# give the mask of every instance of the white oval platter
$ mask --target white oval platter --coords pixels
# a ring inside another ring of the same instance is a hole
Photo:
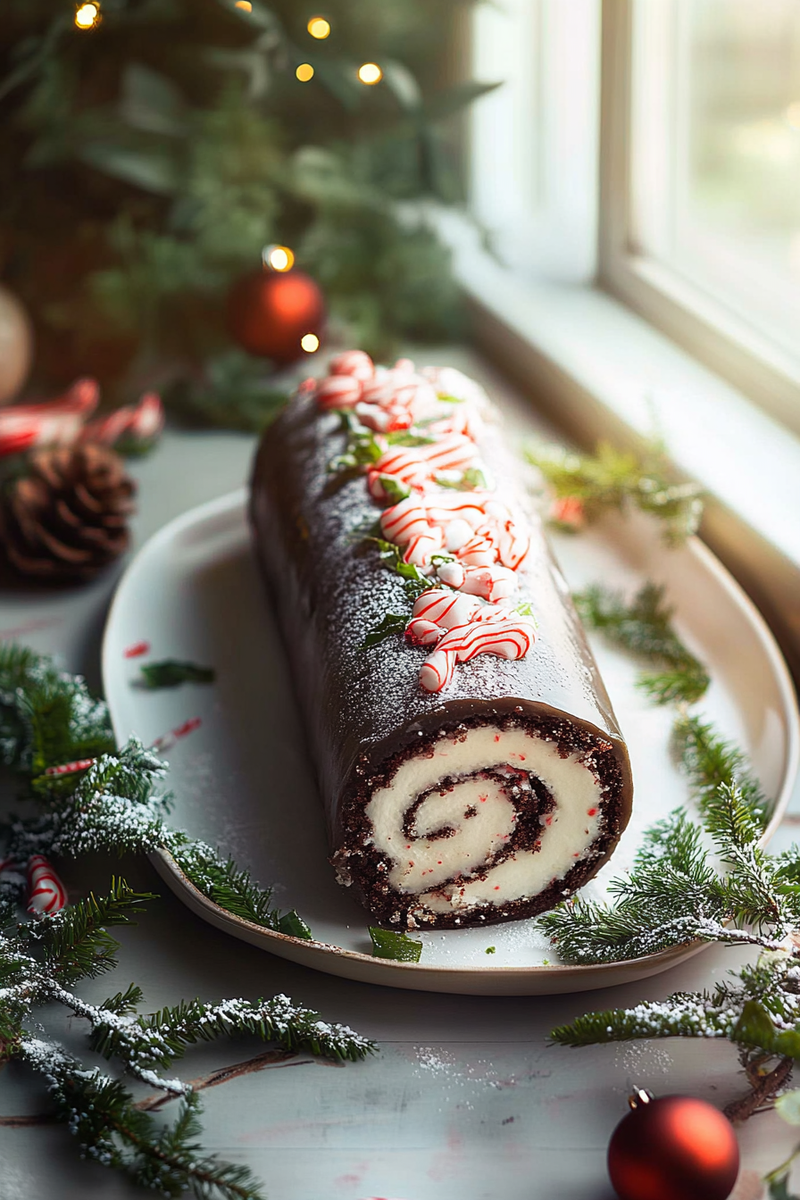
[[[103,647],[103,678],[116,736],[122,742],[135,733],[146,744],[198,717],[201,724],[169,750],[169,786],[176,798],[171,821],[246,865],[261,884],[272,886],[280,908],[296,908],[312,928],[316,941],[295,939],[244,921],[209,901],[186,878],[166,851],[153,856],[159,873],[194,912],[223,931],[298,963],[355,980],[415,990],[471,994],[522,995],[575,992],[625,983],[661,972],[702,948],[698,944],[635,960],[597,966],[571,966],[560,962],[533,919],[474,929],[423,933],[420,963],[402,963],[371,956],[367,915],[335,881],[327,857],[323,815],[280,641],[251,553],[243,490],[195,509],[167,525],[142,548],[122,578],[109,615]],[[679,633],[709,668],[713,683],[697,710],[748,753],[754,771],[776,808],[764,841],[768,841],[786,809],[798,766],[800,731],[794,691],[782,658],[761,616],[725,569],[697,538],[677,550],[666,549],[650,519],[614,517],[578,537],[556,539],[556,552],[573,590],[596,580],[631,592],[647,578],[665,585]],[[674,712],[650,704],[634,686],[640,664],[593,638],[595,653],[631,753],[635,787],[634,815],[611,861],[583,893],[602,899],[609,880],[629,867],[646,827],[687,800],[686,783],[669,755],[669,735]],[[174,657],[215,668],[216,681],[151,692],[134,685],[141,663]],[[146,657],[126,657],[126,650],[143,641],[151,647]]]

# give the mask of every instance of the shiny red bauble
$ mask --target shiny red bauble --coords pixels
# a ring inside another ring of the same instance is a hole
[[[316,282],[303,272],[296,270],[280,272],[263,269],[245,275],[234,284],[228,296],[227,310],[228,328],[235,341],[250,354],[269,358],[280,364],[290,363],[303,355],[302,338],[310,334],[320,338],[325,318],[324,296]]]
[[[635,1099],[636,1107],[620,1122],[611,1138],[608,1151],[608,1168],[612,1184],[621,1200],[727,1200],[735,1184],[739,1169],[739,1148],[733,1128],[727,1118],[711,1105],[699,1099],[677,1096],[668,1096],[646,1100],[640,1095]]]

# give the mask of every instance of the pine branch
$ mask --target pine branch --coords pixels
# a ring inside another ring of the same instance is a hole
[[[98,897],[93,895],[26,927],[24,933],[30,941],[40,946],[43,953],[43,967],[62,983],[67,985],[82,978],[95,977],[115,967],[118,943],[108,932],[108,926],[131,925],[130,912],[142,904],[157,897],[149,893],[135,893],[122,879],[112,879],[111,890],[108,895]],[[136,1000],[130,991],[118,1003],[132,1005]],[[120,1012],[119,1006],[114,1004],[114,1012]]]
[[[643,456],[615,450],[609,443],[600,443],[595,455],[582,455],[558,446],[536,446],[527,450],[527,458],[542,473],[557,498],[575,498],[581,501],[587,517],[591,520],[610,508],[621,511],[633,506],[662,520],[664,539],[670,544],[678,544],[697,531],[702,514],[702,489],[693,483],[674,483],[669,478],[670,468],[662,448],[656,442],[650,445]]]
[[[759,1054],[756,1059],[757,1069],[753,1069],[749,1062],[744,1063],[751,1089],[744,1096],[726,1106],[723,1113],[733,1122],[743,1122],[759,1111],[765,1111],[771,1108],[777,1095],[784,1089],[789,1082],[795,1065],[794,1059],[787,1057],[781,1058],[775,1067],[767,1071],[761,1069],[764,1062],[768,1061],[764,1055]]]
[[[673,609],[666,604],[663,587],[647,582],[628,604],[620,594],[599,585],[593,585],[573,597],[584,623],[590,628],[602,631],[611,642],[645,657],[651,662],[662,666],[665,670],[643,672],[637,684],[655,701],[662,704],[675,702],[694,703],[702,697],[711,681],[702,665],[681,642],[671,625]]]
[[[198,1141],[200,1103],[192,1093],[184,1098],[181,1111],[172,1125],[162,1130],[148,1114],[137,1107],[123,1085],[98,1071],[83,1071],[79,1062],[58,1046],[28,1036],[22,1044],[22,1058],[44,1076],[56,1107],[57,1118],[65,1123],[76,1138],[85,1157],[122,1171],[137,1183],[167,1197],[177,1197],[189,1190],[203,1200],[215,1196],[225,1200],[263,1200],[263,1195],[248,1168],[224,1163],[204,1155]]]
[[[584,1015],[568,1025],[560,1026],[552,1031],[551,1038],[555,1043],[575,1047],[622,1041],[683,1036],[709,1038],[729,1038],[737,1024],[738,1013],[730,1013],[728,997],[719,991],[714,997],[705,993],[694,995],[675,993],[662,1002],[643,1001],[633,1009],[613,1009]]]
[[[255,884],[249,871],[238,867],[233,860],[224,857],[204,843],[192,840],[180,832],[170,832],[164,836],[163,843],[187,877],[203,894],[229,912],[255,924],[306,940],[312,939],[311,929],[293,909],[285,912],[272,907],[272,891]]]
[[[38,776],[47,767],[75,759],[92,757],[113,748],[114,742],[107,710],[103,702],[92,697],[82,679],[59,671],[50,659],[12,643],[4,643],[0,648],[0,754],[5,763]]]
[[[768,823],[773,806],[747,767],[744,754],[721,736],[710,723],[704,722],[697,716],[682,714],[676,721],[673,732],[673,744],[675,752],[688,776],[693,795],[703,813],[722,785],[737,785],[744,802],[754,815],[763,831]]]
[[[316,1012],[296,1006],[284,995],[267,1000],[249,1001],[233,999],[214,1004],[194,1000],[145,1016],[122,1020],[109,1016],[93,1017],[93,1048],[108,1058],[113,1056],[138,1067],[157,1065],[167,1067],[183,1054],[188,1045],[238,1034],[249,1034],[269,1042],[276,1042],[284,1049],[293,1053],[303,1052],[340,1061],[356,1061],[373,1052],[374,1045],[345,1026],[324,1024]]]

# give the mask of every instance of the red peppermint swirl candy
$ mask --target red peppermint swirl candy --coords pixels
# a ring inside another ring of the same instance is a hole
[[[29,913],[35,916],[53,915],[67,905],[67,893],[64,885],[49,862],[42,855],[35,855],[28,861],[27,874],[29,899],[27,908]]]

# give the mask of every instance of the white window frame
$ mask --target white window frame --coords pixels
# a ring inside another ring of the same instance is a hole
[[[430,206],[425,210],[453,251],[455,272],[472,311],[473,342],[510,377],[562,434],[588,449],[604,438],[635,449],[657,434],[679,473],[702,483],[708,495],[701,536],[739,580],[771,624],[800,682],[800,438],[800,383],[784,365],[770,360],[770,347],[753,346],[747,332],[730,327],[710,305],[705,312],[696,292],[635,251],[631,225],[629,153],[632,7],[630,0],[602,0],[602,75],[599,183],[599,271],[588,279],[560,277],[517,261],[514,270],[494,242],[496,231],[467,213]],[[552,19],[567,29],[574,0],[548,0]],[[550,187],[550,212],[558,213],[558,189]],[[548,204],[539,202],[532,219],[548,213]],[[542,178],[537,191],[540,201],[549,194]],[[556,79],[548,103],[558,105]],[[541,104],[539,119],[553,120]]]
[[[599,88],[601,0],[506,0],[477,6],[472,17],[472,75],[482,80],[504,79],[504,85],[475,104],[471,112],[470,207],[497,259],[524,277],[570,284],[590,284],[595,278],[597,265],[598,169],[598,126],[594,115]]]
[[[598,255],[598,285],[619,299],[796,433],[800,433],[800,363],[702,290],[660,262],[641,253],[636,243],[632,204],[634,184],[631,157],[633,138],[634,0],[603,0],[600,156],[600,205]],[[661,0],[649,0],[655,7]]]

